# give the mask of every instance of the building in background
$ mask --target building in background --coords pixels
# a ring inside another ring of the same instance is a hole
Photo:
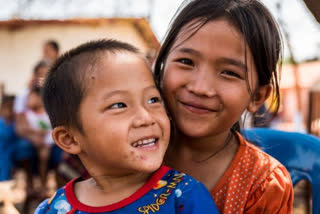
[[[315,135],[320,137],[320,79],[313,84],[313,85],[310,90],[309,97],[309,107],[307,124],[308,132]]]
[[[59,43],[62,53],[84,42],[91,40],[105,38],[111,38],[116,39],[130,43],[141,49],[146,56],[151,57],[156,51],[160,45],[147,20],[143,18],[101,18],[99,19],[80,19],[58,20],[16,20],[0,21],[0,45],[1,49],[0,54],[0,83],[4,83],[7,92],[12,93],[16,93],[20,90],[26,87],[28,81],[34,66],[42,57],[42,46],[46,40],[51,39],[55,40]]]
[[[316,101],[319,106],[319,100],[316,99],[316,91],[318,91],[320,87],[318,86],[320,81],[320,61],[313,61],[311,62],[307,62],[301,63],[297,65],[297,75],[298,85],[300,92],[301,112],[299,112],[298,106],[297,93],[294,72],[294,66],[290,64],[283,65],[281,73],[280,87],[281,99],[280,113],[281,117],[280,129],[288,130],[293,131],[298,131],[295,126],[297,125],[295,120],[297,112],[301,113],[301,121],[304,126],[305,130],[308,131],[309,123],[310,123],[309,118],[312,111],[320,111],[314,107],[310,110],[313,104],[314,106]],[[310,95],[311,91],[314,91],[314,96],[311,100]],[[317,119],[316,116],[312,116],[313,120]]]

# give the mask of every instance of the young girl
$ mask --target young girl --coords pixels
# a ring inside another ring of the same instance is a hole
[[[277,71],[277,63],[280,56],[281,44],[279,31],[276,24],[268,10],[257,0],[195,0],[188,3],[176,16],[162,46],[155,64],[155,71],[156,79],[160,85],[170,114],[172,118],[175,129],[172,135],[173,141],[169,146],[165,160],[168,165],[191,175],[205,184],[210,191],[221,213],[292,213],[293,191],[290,176],[285,167],[276,160],[245,140],[239,133],[239,120],[245,109],[254,114],[273,91],[273,95],[279,104],[279,91]]]

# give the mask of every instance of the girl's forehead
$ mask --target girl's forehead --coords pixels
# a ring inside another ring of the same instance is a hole
[[[222,17],[217,19],[206,21],[198,19],[191,22],[187,24],[178,32],[176,37],[172,45],[170,52],[171,52],[184,45],[193,46],[190,48],[196,49],[200,45],[207,44],[208,47],[224,44],[229,47],[233,47],[232,50],[242,54],[245,52],[245,47],[248,48],[248,46],[243,36],[231,22],[225,17]],[[232,46],[231,43],[235,45]]]
[[[187,41],[199,32],[203,30],[203,28],[208,28],[209,25],[211,27],[208,32],[213,31],[215,31],[220,30],[216,28],[221,28],[221,25],[226,26],[224,29],[227,29],[228,33],[230,33],[234,35],[239,39],[245,41],[242,34],[238,29],[228,18],[223,16],[212,20],[207,20],[204,18],[197,18],[193,20],[181,27],[180,31],[177,34],[171,48],[172,49],[182,44]]]

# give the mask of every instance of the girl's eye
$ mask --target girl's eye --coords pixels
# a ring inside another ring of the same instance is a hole
[[[177,61],[185,65],[188,65],[193,66],[194,65],[193,61],[187,58],[180,58],[182,59],[178,59]]]
[[[123,103],[120,102],[118,103],[113,104],[108,107],[110,109],[116,109],[123,108],[127,107],[127,105]]]
[[[221,73],[228,76],[230,76],[235,77],[241,79],[243,79],[239,74],[230,70],[225,70]]]
[[[161,98],[159,97],[152,97],[152,98],[148,100],[148,104],[159,103],[161,102]]]

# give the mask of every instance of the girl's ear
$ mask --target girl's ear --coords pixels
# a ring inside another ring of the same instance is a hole
[[[68,153],[73,154],[75,155],[80,153],[81,152],[81,148],[80,144],[69,131],[66,127],[62,126],[58,126],[53,129],[52,134],[53,139],[58,146],[64,151]]]
[[[270,95],[272,90],[272,88],[271,84],[267,84],[269,85],[260,86],[256,92],[254,94],[251,100],[247,109],[250,113],[253,113],[257,111]]]

